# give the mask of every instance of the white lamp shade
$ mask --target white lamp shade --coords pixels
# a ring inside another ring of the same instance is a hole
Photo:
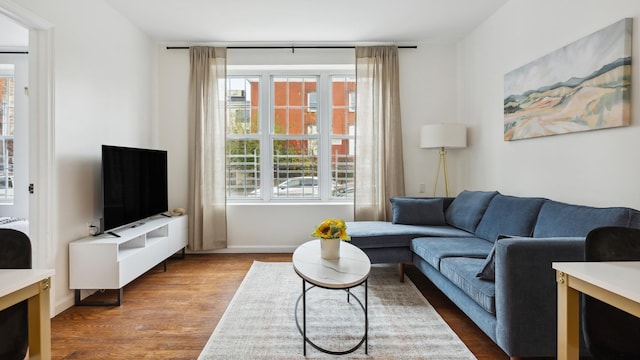
[[[420,148],[463,148],[467,146],[467,138],[466,127],[464,124],[450,123],[441,123],[439,124],[435,124],[423,125],[421,129]]]

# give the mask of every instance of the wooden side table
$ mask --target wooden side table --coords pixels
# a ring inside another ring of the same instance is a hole
[[[580,292],[593,297],[636,316],[640,318],[640,266],[640,262],[632,261],[624,262],[555,262],[551,265],[556,271],[557,276],[558,302],[558,359],[579,359],[579,324],[580,320],[579,297]]]
[[[51,359],[51,344],[50,299],[51,276],[55,275],[53,269],[0,269],[0,311],[28,299],[29,325],[29,360],[40,359],[46,360]]]

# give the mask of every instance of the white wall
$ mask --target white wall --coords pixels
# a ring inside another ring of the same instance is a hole
[[[157,126],[152,118],[153,96],[152,75],[154,71],[154,47],[149,38],[102,0],[58,0],[54,2],[46,0],[20,0],[14,2],[53,24],[55,95],[55,135],[56,187],[55,206],[52,210],[56,215],[54,241],[55,274],[53,293],[55,304],[54,314],[73,304],[73,293],[69,290],[68,277],[68,242],[88,235],[87,223],[100,218],[100,145],[105,144],[152,147],[156,146],[152,129]]]
[[[168,167],[169,209],[180,207],[186,209],[188,204],[188,133],[187,114],[189,75],[189,50],[167,50],[165,45],[159,45],[155,48],[157,52],[158,66],[156,77],[158,86],[157,96],[159,129],[159,145],[168,151]]]
[[[456,96],[456,58],[457,50],[455,44],[419,44],[417,49],[400,49],[400,84],[403,139],[403,149],[405,173],[405,191],[408,196],[432,196],[434,191],[435,179],[439,156],[439,149],[423,149],[419,148],[421,126],[427,124],[453,122],[457,121],[456,107],[458,103]],[[458,179],[459,168],[461,164],[459,158],[465,150],[452,149],[448,150],[447,157],[450,191],[452,196],[463,190],[460,186]],[[441,172],[438,184],[436,195],[441,196],[445,195],[444,179]],[[420,193],[420,184],[425,184],[425,193]]]
[[[506,194],[545,197],[562,201],[599,206],[628,206],[640,209],[640,167],[637,160],[640,153],[640,88],[638,59],[640,54],[640,40],[639,27],[640,3],[636,0],[567,0],[563,1],[549,0],[533,1],[523,0],[511,0],[460,43],[458,56],[460,84],[458,90],[459,119],[470,122],[472,126],[470,133],[470,147],[464,150],[463,187],[473,189],[496,189]],[[634,18],[633,44],[632,105],[632,125],[627,127],[507,142],[503,141],[503,84],[504,74],[626,17]]]
[[[18,24],[4,15],[0,14],[0,49],[9,51],[10,50],[15,50],[19,49],[22,51],[28,47],[28,36],[29,34],[28,29]]]
[[[418,49],[400,49],[401,87],[406,186],[408,195],[432,195],[438,151],[418,149],[418,135],[421,125],[430,122],[455,121],[456,56],[456,45],[436,45],[418,44]],[[229,202],[227,215],[229,248],[224,252],[269,252],[292,251],[296,246],[309,239],[309,235],[320,221],[330,216],[353,220],[353,205],[344,203],[318,204],[247,204]],[[166,45],[158,46],[158,90],[160,144],[169,150],[170,170],[169,178],[170,194],[169,207],[186,207],[188,202],[187,191],[187,112],[189,69],[189,59],[188,50],[166,50]],[[355,62],[353,50],[307,50],[297,49],[293,55],[290,50],[228,50],[228,65],[303,64],[342,64]],[[452,150],[449,155],[451,165],[450,174],[457,174],[457,152]],[[425,183],[428,192],[419,194],[419,183]],[[441,178],[440,193],[445,193]],[[455,175],[451,188],[456,189]],[[282,219],[287,219],[284,230]]]

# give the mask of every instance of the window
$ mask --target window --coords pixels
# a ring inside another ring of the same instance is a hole
[[[13,174],[14,164],[14,158],[13,154],[14,142],[14,98],[15,84],[13,70],[13,65],[4,65],[0,70],[0,203],[5,204],[13,204],[14,195]]]
[[[355,113],[350,108],[350,93],[355,92],[355,78],[352,70],[335,74],[328,70],[310,71],[261,70],[246,74],[230,69],[227,86],[227,199],[271,201],[299,199],[323,201],[327,200],[353,198],[354,141]]]

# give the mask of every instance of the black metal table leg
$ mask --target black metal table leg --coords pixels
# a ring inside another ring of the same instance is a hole
[[[307,341],[306,330],[306,288],[305,284],[306,280],[302,279],[302,286],[303,306],[303,355],[306,356],[306,345]]]
[[[368,322],[368,280],[369,279],[365,280],[365,300],[364,298],[365,304],[365,310],[364,308],[365,314],[365,354],[369,355],[368,354],[368,327],[369,329]]]
[[[325,349],[315,343],[307,337],[306,324],[306,293],[310,290],[317,287],[322,288],[324,287],[312,284],[308,289],[306,286],[306,280],[302,278],[302,294],[297,298],[295,309],[295,319],[297,327],[303,338],[303,355],[306,356],[306,347],[307,343],[316,349],[324,353],[335,355],[341,355],[348,354],[353,352],[365,344],[365,354],[368,354],[368,283],[368,279],[353,287],[364,285],[365,289],[365,295],[364,303],[354,294],[350,292],[351,288],[337,289],[330,289],[333,290],[342,290],[347,292],[348,299],[354,298],[364,312],[365,324],[364,334],[361,340],[356,345],[349,349],[344,351],[333,351]],[[300,300],[302,300],[303,324],[300,326],[298,315],[298,311]]]

